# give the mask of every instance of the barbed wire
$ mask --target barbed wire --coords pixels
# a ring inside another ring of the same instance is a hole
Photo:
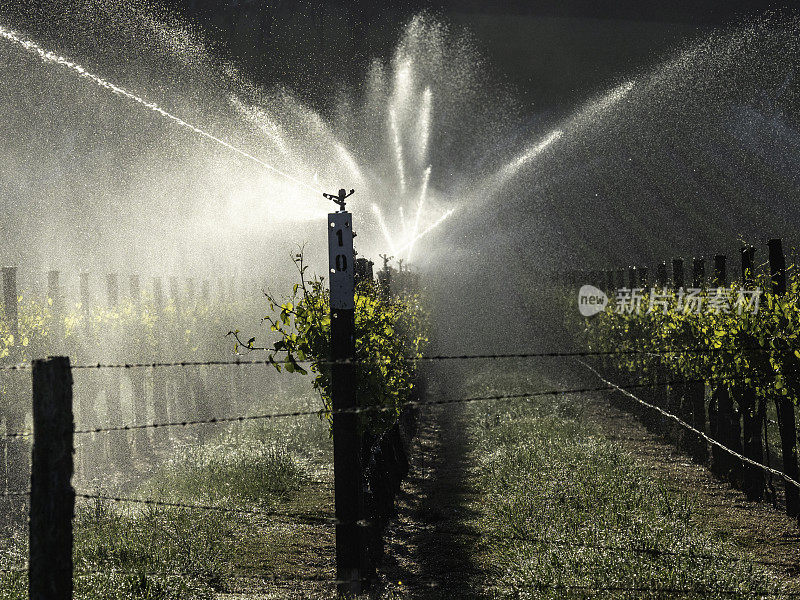
[[[737,562],[800,570],[800,561],[795,563],[780,561],[773,561],[734,556],[727,556],[704,553],[682,552],[652,548],[619,546],[607,545],[598,543],[577,541],[553,540],[539,537],[519,535],[519,534],[502,535],[490,533],[481,533],[464,530],[436,529],[435,534],[443,533],[449,535],[491,539],[501,541],[511,540],[546,545],[560,546],[571,548],[587,548],[624,553],[642,554],[656,556],[669,556],[679,558],[686,558],[711,561],[730,562]]]
[[[760,346],[750,347],[692,348],[653,350],[619,350],[597,351],[586,350],[530,352],[436,355],[401,358],[402,362],[434,362],[464,360],[491,360],[510,359],[590,357],[624,355],[665,355],[687,353],[710,354],[741,351],[774,352],[774,349]],[[183,368],[213,366],[260,366],[277,365],[282,366],[286,363],[281,360],[238,360],[176,361],[130,362],[112,363],[87,363],[71,365],[71,369],[80,370],[167,368]],[[306,364],[322,366],[347,365],[377,365],[391,363],[393,359],[370,361],[362,361],[354,359],[328,360],[304,359],[293,359],[292,363],[297,365]],[[0,365],[0,371],[26,371],[32,369],[32,360],[11,365]]]
[[[102,494],[91,494],[86,492],[76,491],[75,498],[102,500],[118,503],[130,503],[169,508],[179,508],[193,510],[200,510],[243,515],[286,518],[314,524],[336,524],[337,520],[333,518],[321,517],[307,514],[295,513],[285,513],[262,511],[250,509],[233,508],[214,505],[193,504],[187,503],[164,501],[146,498],[137,498],[114,496]]]
[[[596,351],[588,350],[532,352],[434,355],[415,357],[405,357],[399,360],[406,362],[433,362],[463,360],[486,360],[542,358],[562,358],[626,355],[663,355],[689,353],[711,354],[738,351],[749,351],[772,352],[772,348],[757,347],[711,348],[695,348],[652,350],[648,351],[638,350],[620,350]],[[113,369],[166,368],[179,368],[209,366],[266,366],[273,365],[284,366],[284,360],[238,360],[229,360],[150,362],[112,363],[92,363],[71,365],[71,369],[86,370]],[[296,365],[309,364],[323,366],[346,365],[376,365],[392,363],[393,358],[384,360],[363,361],[355,359],[327,360],[307,359],[296,359],[289,361]]]
[[[92,577],[99,575],[104,575],[108,576],[115,575],[143,576],[156,577],[166,577],[170,576],[179,577],[193,577],[201,579],[209,577],[195,571],[182,571],[178,570],[172,571],[120,570],[110,569],[112,570],[94,571],[88,571],[74,575],[73,579]],[[253,574],[237,573],[224,573],[219,575],[222,579],[231,580],[259,580],[264,582],[277,584],[282,583],[289,583],[293,581],[317,581],[325,583],[331,583],[335,581],[330,579],[310,578],[305,578],[280,580],[268,573]],[[253,569],[254,570],[263,569],[263,566],[237,566],[237,568]]]
[[[741,461],[749,465],[762,470],[765,472],[781,478],[787,483],[800,490],[800,483],[782,472],[772,468],[746,457],[715,440],[703,432],[690,425],[675,415],[657,406],[644,401],[628,391],[632,386],[624,386],[628,389],[624,389],[602,377],[598,371],[584,361],[577,359],[584,366],[591,371],[602,381],[612,386],[618,391],[642,405],[661,414],[702,439],[706,442],[720,449]]]
[[[0,498],[5,497],[15,497],[30,496],[30,490],[23,491],[6,491],[0,492]]]
[[[15,371],[30,370],[32,365],[31,361],[25,361],[27,362],[22,362],[14,364],[6,365],[0,365],[0,371]]]
[[[190,420],[80,429],[73,432],[77,435],[168,427],[184,427],[198,425],[289,418],[318,415],[356,414],[388,412],[393,412],[409,407],[420,407],[461,404],[488,401],[497,401],[604,391],[612,391],[617,389],[612,385],[560,390],[550,390],[521,393],[439,400],[413,401],[406,402],[398,406],[371,406],[332,410],[321,409],[280,412],[245,416],[212,418],[199,420]],[[633,384],[627,386],[633,389],[675,384],[679,381],[666,381],[657,383]],[[680,380],[680,383],[699,381],[705,380]]]

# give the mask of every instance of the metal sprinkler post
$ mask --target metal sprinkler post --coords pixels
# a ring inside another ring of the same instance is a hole
[[[339,412],[358,408],[355,384],[355,326],[354,322],[355,300],[353,233],[352,215],[345,210],[345,200],[355,192],[341,189],[338,195],[322,194],[339,206],[340,211],[328,214],[329,264],[331,329],[331,396],[333,416],[334,475],[336,530],[336,567],[339,595],[360,594],[363,580],[368,570],[366,559],[360,448],[361,443],[358,425],[358,415],[354,412]]]

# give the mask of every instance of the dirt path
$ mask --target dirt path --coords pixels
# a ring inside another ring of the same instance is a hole
[[[318,599],[335,597],[335,571],[332,559],[335,553],[334,528],[330,525],[284,520],[266,520],[257,526],[244,529],[240,534],[238,560],[234,568],[235,577],[225,580],[226,591],[215,594],[216,600],[237,600]],[[282,505],[282,510],[288,513],[309,514],[327,518],[333,518],[333,488],[330,473],[314,473],[315,478],[323,480],[311,483],[293,500]]]
[[[404,484],[398,504],[398,518],[387,532],[386,560],[380,571],[392,598],[453,599],[481,599],[481,578],[484,574],[476,570],[471,559],[476,538],[452,535],[453,529],[475,532],[469,525],[470,520],[479,516],[470,506],[475,494],[465,427],[459,417],[460,411],[447,407],[433,408],[422,415],[419,433],[414,444],[411,473]]]

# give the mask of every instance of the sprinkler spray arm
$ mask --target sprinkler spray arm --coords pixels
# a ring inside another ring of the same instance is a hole
[[[345,211],[345,199],[349,197],[356,191],[352,188],[348,194],[345,189],[340,189],[337,195],[323,193],[323,196],[327,199],[331,200],[337,204],[342,212]]]

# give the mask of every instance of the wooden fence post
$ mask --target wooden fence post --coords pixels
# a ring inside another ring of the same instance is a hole
[[[613,271],[609,269],[605,271],[605,286],[606,290],[605,290],[607,294],[611,294],[613,291],[615,286],[614,281],[614,275]]]
[[[77,356],[80,362],[96,362],[97,357],[94,353],[95,343],[94,329],[90,321],[93,301],[90,289],[89,272],[80,272],[79,277],[79,293],[82,316],[84,320],[84,324]],[[81,370],[79,375],[80,381],[78,396],[78,417],[80,422],[88,424],[98,423],[96,415],[96,403],[99,392],[99,375],[93,370]],[[96,455],[98,447],[96,434],[89,434],[81,445],[78,451],[79,475],[82,480],[88,480],[94,475],[96,462],[90,459]]]
[[[336,567],[339,594],[344,596],[360,593],[365,572],[364,558],[366,554],[364,546],[365,535],[361,523],[363,512],[361,457],[361,444],[358,415],[354,412],[335,412],[353,410],[358,406],[355,383],[356,372],[355,365],[336,361],[354,360],[355,356],[355,331],[354,264],[352,215],[343,210],[328,215],[330,303],[331,307],[331,360],[335,362],[331,369],[331,398],[333,411],[334,476],[336,528]]]
[[[70,482],[73,472],[73,436],[74,426],[72,402],[72,379],[69,359],[65,357],[52,357],[45,360],[34,360],[32,373],[34,441],[32,459],[29,532],[29,600],[71,600],[73,580],[73,538],[72,523],[74,515],[75,494]]]
[[[118,278],[116,273],[108,273],[106,276],[106,287],[108,304],[109,308],[116,308],[119,304],[119,293]]]
[[[135,307],[140,308],[141,304],[141,294],[140,279],[139,275],[131,274],[129,277],[129,281],[130,297]]]
[[[17,267],[2,267],[4,309],[6,322],[12,335],[15,339],[14,345],[17,346],[19,334],[18,307],[17,272]]]
[[[639,278],[639,287],[646,289],[648,288],[649,279],[648,278],[648,269],[647,265],[642,267],[638,268]]]
[[[105,374],[105,386],[108,423],[113,426],[118,426],[124,423],[121,399],[121,372],[117,369],[112,369]],[[120,431],[107,434],[108,454],[117,467],[125,469],[131,464],[130,449],[127,432]],[[115,309],[119,307],[119,289],[117,273],[107,273],[106,278],[106,291],[108,308]],[[112,360],[117,361],[121,356],[117,347],[123,341],[112,337],[106,341],[107,348],[113,348]]]
[[[60,286],[60,275],[58,270],[50,270],[47,275],[48,283],[47,296],[50,306],[53,324],[53,334],[49,344],[50,352],[54,355],[64,352],[64,341],[63,298]]]
[[[752,460],[763,464],[762,426],[763,422],[763,415],[759,414],[766,407],[762,401],[757,407],[757,400],[754,390],[749,386],[741,383],[733,388],[732,392],[742,416],[743,454]],[[765,479],[763,470],[749,465],[744,465],[744,491],[749,500],[762,500],[764,491]],[[754,268],[755,247],[747,246],[741,250],[742,286],[745,290],[752,289],[755,281]]]
[[[133,408],[133,423],[139,425],[146,421],[148,404],[147,397],[146,373],[140,369],[127,369],[126,372],[131,385]],[[145,429],[140,429],[132,432],[132,440],[135,448],[138,453],[152,459],[154,455],[149,431]],[[137,274],[130,274],[128,279],[131,303],[137,318],[141,315],[142,309],[140,279]],[[147,337],[140,334],[137,345],[133,349],[133,353],[128,355],[131,361],[144,360],[144,357],[148,356]]]
[[[169,288],[170,296],[173,302],[178,313],[182,303],[182,296],[179,283],[179,280],[177,276],[170,276],[168,282],[169,280]]]
[[[673,285],[676,292],[680,289],[684,287],[685,282],[684,277],[684,263],[683,259],[679,258],[672,259]]]
[[[712,382],[711,400],[709,404],[709,425],[712,438],[736,452],[741,453],[741,434],[738,417],[735,412],[730,393],[727,386]],[[711,467],[713,472],[719,476],[730,478],[734,476],[732,472],[735,464],[730,455],[713,445],[712,452]],[[726,256],[720,254],[714,256],[714,287],[721,289],[727,287],[727,275]]]
[[[783,471],[790,478],[798,481],[798,468],[796,442],[797,435],[794,406],[788,395],[778,394],[775,400],[781,440]],[[786,292],[786,271],[785,260],[780,239],[772,239],[768,241],[769,257],[772,285],[772,293],[776,296],[784,296]],[[791,516],[797,516],[800,512],[800,491],[794,486],[785,484],[786,506],[786,513]]]
[[[152,372],[152,399],[154,420],[159,423],[168,421],[167,372],[162,368],[153,367]],[[161,277],[153,277],[153,307],[156,317],[154,336],[155,340],[152,359],[155,362],[160,359],[163,345],[164,332],[163,321],[164,297]],[[168,428],[157,428],[152,431],[156,447],[165,447],[169,441],[169,433]]]
[[[682,376],[676,372],[668,373],[673,382],[669,386],[667,411],[676,415],[687,421],[684,409],[685,404],[683,400],[685,392],[685,384]],[[684,286],[684,279],[683,260],[675,257],[672,261],[672,284],[675,292],[679,292]],[[671,426],[672,437],[679,446],[683,446],[684,434],[683,429],[676,425]]]
[[[684,411],[686,415],[691,414],[693,427],[702,432],[706,431],[705,382],[701,381],[687,381],[685,391],[685,401],[687,405]],[[705,463],[708,459],[708,448],[706,442],[687,432],[688,443],[693,459],[700,463]],[[703,257],[693,258],[692,271],[692,287],[701,290],[705,288],[705,267]],[[699,305],[698,310],[703,311],[703,306]]]
[[[14,340],[7,359],[10,363],[16,363],[22,360],[22,345],[19,331],[17,267],[3,267],[2,272],[5,319]],[[27,394],[24,390],[23,381],[13,372],[6,379],[6,388],[2,402],[2,414],[5,418],[6,428],[8,432],[17,432],[23,428],[28,410]],[[5,463],[5,483],[12,489],[16,489],[27,479],[28,451],[28,442],[23,438],[12,438],[7,440],[5,456],[1,458]]]
[[[665,261],[657,265],[656,276],[657,283],[660,288],[665,289],[668,284],[667,265]]]

